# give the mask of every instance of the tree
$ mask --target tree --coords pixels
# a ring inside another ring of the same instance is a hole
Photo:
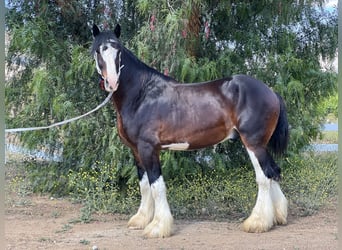
[[[337,45],[337,13],[323,10],[323,1],[238,1],[196,0],[174,1],[136,0],[123,1],[115,0],[50,1],[46,0],[9,0],[6,21],[11,40],[7,55],[7,64],[14,76],[6,83],[7,127],[24,127],[45,125],[86,112],[102,101],[105,96],[97,86],[97,76],[93,60],[88,54],[92,39],[90,31],[93,22],[99,24],[102,29],[112,29],[118,21],[122,24],[122,42],[143,61],[182,82],[204,81],[239,73],[252,75],[262,80],[282,95],[287,103],[291,132],[290,152],[297,152],[306,145],[317,135],[323,115],[317,106],[336,89],[336,73],[321,70],[320,58],[331,58],[335,56]],[[43,147],[51,152],[61,152],[64,161],[58,164],[58,171],[65,174],[70,169],[93,166],[96,161],[106,161],[122,170],[122,181],[126,182],[134,170],[130,153],[119,141],[115,127],[115,114],[112,107],[107,106],[94,115],[63,127],[50,130],[22,133],[21,141],[31,147]],[[172,176],[179,172],[179,166],[183,167],[183,173],[191,172],[195,166],[201,166],[201,171],[218,165],[224,168],[243,162],[243,157],[236,155],[245,152],[239,143],[226,142],[215,148],[196,152],[167,153],[163,155],[167,173]]]
[[[7,127],[20,127],[43,126],[79,115],[88,111],[104,100],[105,95],[98,87],[98,77],[89,50],[92,41],[91,26],[94,20],[105,24],[109,20],[115,19],[115,13],[108,13],[107,3],[114,9],[115,1],[108,1],[104,4],[99,1],[9,1],[9,10],[6,17],[8,34],[10,34],[10,43],[7,55],[7,65],[13,76],[6,84]],[[44,171],[38,173],[49,191],[59,192],[66,186],[54,177],[68,174],[69,169],[76,170],[83,166],[91,167],[98,161],[106,161],[118,166],[132,164],[127,152],[120,143],[115,128],[115,115],[111,107],[108,105],[98,112],[82,120],[66,125],[48,130],[33,131],[19,134],[20,139],[27,147],[44,149],[52,154],[56,153],[62,155],[63,161],[58,163],[51,162],[52,168],[56,173],[51,180],[47,180],[48,176]],[[45,184],[50,181],[53,185]]]
[[[131,44],[138,53],[139,57],[162,71],[167,72],[178,80],[187,82],[202,81],[239,73],[250,74],[263,81],[280,93],[286,100],[291,128],[291,141],[290,150],[296,152],[308,144],[318,133],[323,114],[318,112],[317,106],[331,93],[336,91],[336,73],[321,70],[320,58],[332,58],[336,56],[337,42],[337,13],[325,10],[322,1],[207,1],[188,0],[174,3],[171,7],[168,2],[148,1],[139,1],[138,8],[141,14],[145,16],[145,24]]]

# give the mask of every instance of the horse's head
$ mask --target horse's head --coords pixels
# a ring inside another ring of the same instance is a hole
[[[116,91],[118,87],[119,83],[119,78],[122,66],[121,63],[121,52],[122,46],[118,39],[120,35],[121,30],[120,25],[117,25],[114,32],[100,32],[99,28],[94,24],[93,28],[93,32],[94,40],[92,47],[92,53],[95,59],[97,71],[100,74],[104,81],[104,86],[105,90],[109,92]]]

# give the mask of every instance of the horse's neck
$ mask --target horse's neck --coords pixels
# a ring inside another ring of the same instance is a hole
[[[148,66],[144,63],[136,58],[131,52],[129,52],[122,56],[122,61],[121,66],[123,66],[120,73],[119,86],[117,92],[114,96],[117,101],[117,107],[121,107],[121,105],[125,105],[126,102],[129,102],[137,96],[141,94],[142,89],[147,85],[153,87],[154,84],[158,85],[159,81],[164,83],[170,81],[175,81],[171,78],[163,75],[154,69]]]
[[[148,69],[149,67],[139,60],[133,56],[130,52],[127,52],[122,55],[121,60],[121,67],[122,67],[119,78],[119,86],[117,90],[114,94],[114,101],[116,109],[120,113],[123,107],[129,105],[136,97],[139,93],[146,80],[151,76]]]

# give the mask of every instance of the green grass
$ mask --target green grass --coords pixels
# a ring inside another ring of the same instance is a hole
[[[330,113],[328,114],[327,114],[326,118],[326,122],[331,123],[336,123],[338,122],[338,118],[334,113]]]
[[[316,154],[312,153],[305,153],[301,156],[287,160],[287,164],[283,171],[283,190],[289,199],[292,212],[298,215],[309,215],[317,211],[321,207],[327,204],[332,200],[337,200],[337,185],[338,181],[337,168],[337,153],[326,153]]]
[[[337,144],[338,142],[338,131],[326,131],[322,132],[321,136],[318,137],[314,142],[314,143],[331,144]]]

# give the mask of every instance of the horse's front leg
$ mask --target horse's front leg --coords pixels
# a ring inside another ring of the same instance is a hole
[[[141,142],[138,146],[140,158],[146,170],[149,182],[151,188],[151,192],[154,202],[154,216],[152,221],[147,226],[144,231],[144,235],[148,237],[167,237],[172,234],[173,218],[169,206],[166,195],[166,188],[164,180],[161,174],[161,170],[159,158],[159,151],[155,150],[151,144],[147,143]]]
[[[132,229],[143,229],[152,221],[154,214],[154,201],[152,197],[151,189],[147,175],[146,171],[144,170],[140,164],[136,160],[136,164],[138,172],[139,183],[141,195],[141,200],[139,208],[137,213],[133,216],[131,218],[128,223],[128,227]]]

